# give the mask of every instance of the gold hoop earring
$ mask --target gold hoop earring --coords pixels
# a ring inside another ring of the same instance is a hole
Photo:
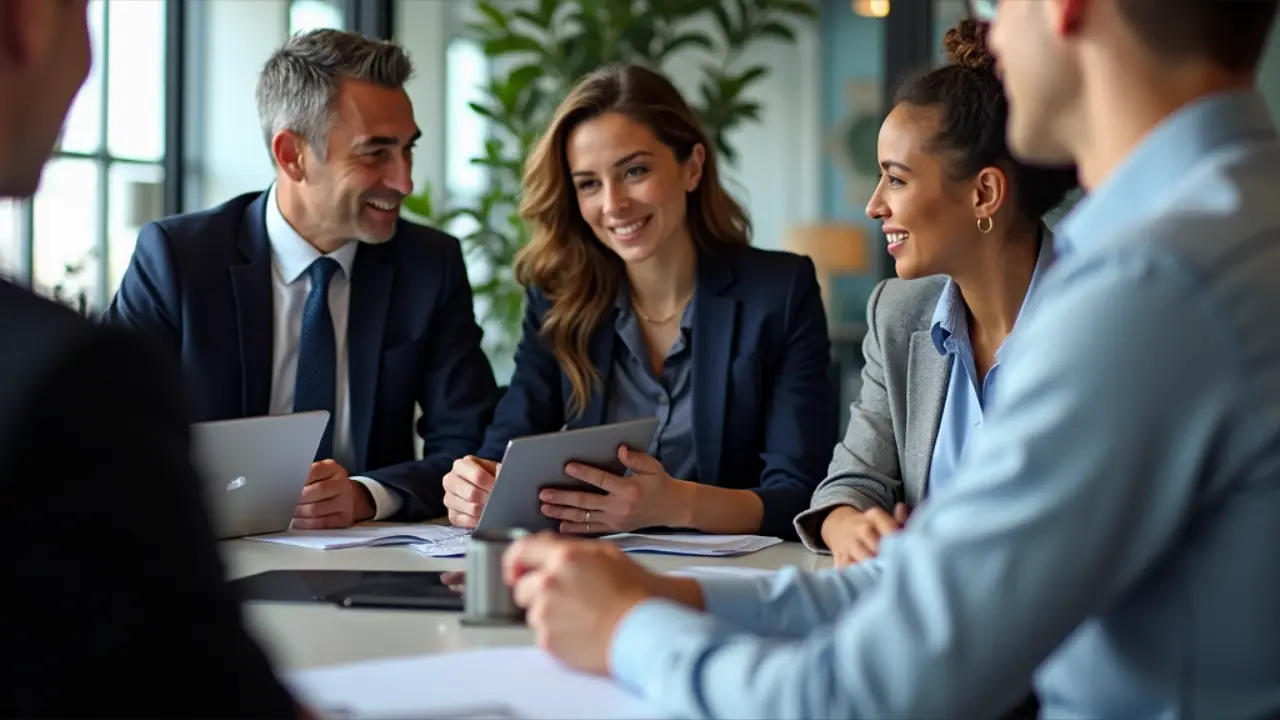
[[[994,223],[993,219],[989,216],[977,219],[977,226],[979,231],[985,234],[990,232],[993,229]],[[984,225],[984,221],[986,221],[985,227]]]

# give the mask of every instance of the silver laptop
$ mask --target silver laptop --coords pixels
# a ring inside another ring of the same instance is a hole
[[[311,411],[278,416],[268,416],[197,423],[192,425],[193,457],[204,484],[211,522],[219,540],[288,530],[329,417],[328,411]]]

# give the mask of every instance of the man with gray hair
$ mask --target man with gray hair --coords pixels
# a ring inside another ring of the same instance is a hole
[[[441,479],[453,460],[477,450],[497,393],[492,370],[483,352],[459,240],[442,232],[400,219],[401,201],[412,191],[412,147],[420,135],[404,85],[414,71],[400,46],[353,33],[326,29],[295,35],[269,58],[260,76],[256,97],[264,135],[275,170],[275,181],[267,190],[242,195],[212,209],[164,219],[142,228],[132,260],[105,319],[156,334],[181,356],[194,399],[195,420],[213,420],[326,409],[331,415],[294,517],[295,528],[344,528],[364,520],[413,520],[443,515]],[[413,434],[415,405],[422,407],[417,429],[424,442],[424,458],[416,461]]]

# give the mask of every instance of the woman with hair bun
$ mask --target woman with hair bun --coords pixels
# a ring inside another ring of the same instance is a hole
[[[1005,142],[1008,105],[985,40],[986,26],[967,19],[945,34],[948,63],[902,86],[881,129],[877,148],[882,176],[866,212],[882,224],[898,277],[881,282],[869,298],[861,396],[854,404],[844,440],[837,446],[826,478],[814,493],[810,509],[796,517],[796,529],[810,550],[833,553],[837,567],[876,555],[880,539],[900,528],[918,502],[948,489],[971,430],[982,423],[985,405],[999,380],[1000,357],[1022,308],[1053,259],[1053,238],[1042,220],[1076,186],[1075,168],[1048,169],[1028,167],[1014,160]]]

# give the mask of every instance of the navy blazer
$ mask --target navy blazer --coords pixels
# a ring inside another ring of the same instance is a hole
[[[699,254],[692,337],[694,442],[699,483],[756,491],[765,505],[761,534],[794,539],[793,517],[807,508],[816,485],[823,477],[838,434],[838,405],[830,376],[831,354],[827,325],[814,265],[809,258],[785,252],[748,248],[725,255]],[[496,411],[478,456],[500,461],[508,441],[521,436],[602,424],[614,365],[616,308],[607,313],[591,338],[589,354],[602,379],[581,417],[569,417],[570,382],[539,332],[550,303],[542,293],[530,289],[511,383]]]
[[[444,515],[441,481],[454,459],[476,451],[492,412],[496,386],[491,367],[480,347],[481,332],[474,319],[472,296],[458,239],[442,232],[401,220],[393,239],[381,245],[360,244],[352,270],[348,334],[350,409],[356,465],[347,471],[373,478],[401,495],[404,502],[392,520],[413,520]],[[272,263],[264,216],[267,192],[244,194],[220,206],[151,223],[141,230],[132,261],[103,319],[158,335],[180,356],[190,387],[196,421],[268,415],[273,357]],[[424,411],[416,426],[424,444],[423,460],[416,461],[413,432],[416,402]]]

